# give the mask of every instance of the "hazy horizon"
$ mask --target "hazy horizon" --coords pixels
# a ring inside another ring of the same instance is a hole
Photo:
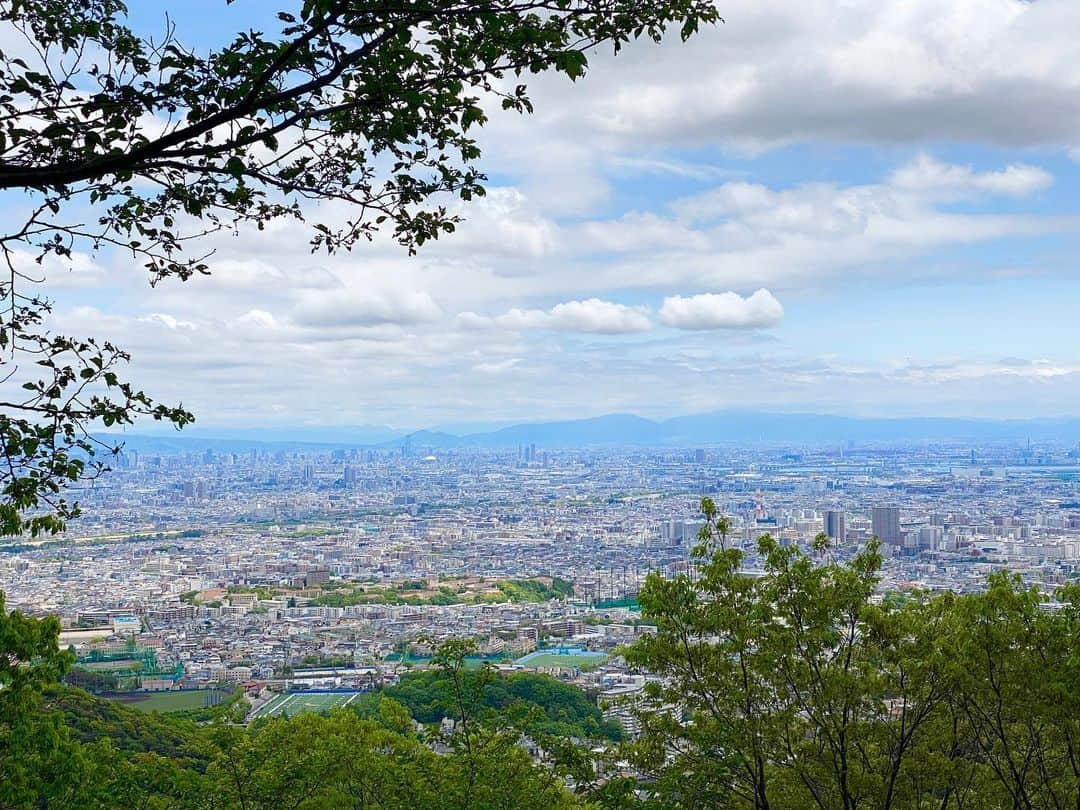
[[[229,441],[276,444],[283,443],[368,446],[395,445],[407,437],[419,437],[419,446],[468,447],[503,447],[532,442],[562,447],[628,444],[693,446],[714,443],[773,441],[841,442],[847,440],[873,441],[976,440],[1021,442],[1025,439],[1068,444],[1080,440],[1080,416],[1007,419],[960,417],[856,417],[820,413],[765,411],[741,409],[675,415],[657,420],[627,413],[602,415],[565,420],[528,420],[520,422],[465,423],[396,428],[385,425],[350,424],[251,426],[192,426],[180,432],[170,429],[147,429],[139,424],[127,431],[102,434],[134,440]]]

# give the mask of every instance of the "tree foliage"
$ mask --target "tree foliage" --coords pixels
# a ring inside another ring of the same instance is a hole
[[[485,192],[474,133],[494,106],[523,113],[532,109],[524,77],[553,70],[576,80],[585,73],[588,52],[602,45],[616,52],[640,36],[659,41],[672,26],[685,38],[719,17],[711,0],[304,0],[279,11],[277,32],[243,31],[222,47],[203,52],[178,40],[171,23],[155,37],[131,29],[123,0],[3,0],[0,4],[0,33],[9,45],[0,55],[0,188],[27,210],[24,218],[1,233],[0,342],[5,390],[14,391],[0,402],[0,443],[7,463],[0,465],[0,534],[57,532],[79,509],[62,496],[65,483],[102,472],[95,451],[116,448],[95,439],[93,432],[145,416],[183,426],[194,418],[186,409],[158,404],[119,374],[129,355],[112,343],[53,334],[46,322],[51,303],[37,291],[45,273],[80,255],[106,250],[144,265],[152,282],[209,272],[207,235],[319,214],[310,224],[312,250],[349,250],[384,227],[409,251],[454,229],[460,218],[449,201],[467,201]]]
[[[312,810],[333,807],[468,810],[491,808],[545,810],[580,806],[553,769],[538,766],[522,745],[521,726],[511,722],[486,722],[471,714],[473,682],[462,679],[466,642],[451,643],[440,651],[441,674],[456,684],[453,713],[458,722],[450,735],[416,733],[407,708],[385,697],[370,717],[342,708],[325,717],[314,715],[259,720],[248,728],[220,716],[205,726],[185,719],[144,712],[55,683],[70,657],[56,648],[56,620],[38,622],[5,610],[0,618],[0,641],[15,675],[3,670],[5,702],[0,731],[0,808],[173,808],[177,810],[275,810],[284,807]]]
[[[982,594],[916,594],[905,600],[883,600],[876,595],[881,560],[875,542],[844,562],[837,561],[821,535],[810,550],[782,546],[766,534],[757,543],[765,573],[753,577],[742,571],[743,552],[727,543],[728,525],[708,500],[694,575],[666,579],[653,574],[640,596],[644,610],[659,631],[633,644],[626,660],[661,677],[650,687],[650,707],[640,713],[645,733],[627,751],[638,768],[652,777],[652,799],[670,807],[837,808],[1043,808],[1075,806],[1080,799],[1074,683],[1080,675],[1080,590],[1071,585],[1059,591],[1060,610],[1046,609],[1046,597],[1008,572],[993,574]]]
[[[4,596],[0,592],[0,807],[28,805],[43,798],[55,799],[68,793],[77,781],[78,762],[71,755],[71,748],[63,722],[54,716],[42,717],[42,695],[45,688],[65,674],[74,660],[70,653],[60,650],[58,640],[60,625],[56,618],[36,619],[19,612],[6,610]],[[46,786],[39,783],[42,772],[52,772],[57,777]]]
[[[543,674],[524,672],[494,675],[483,668],[463,671],[460,675],[465,694],[476,698],[477,703],[469,707],[472,714],[486,724],[516,717],[525,722],[527,732],[583,739],[621,739],[621,728],[605,722],[598,706],[579,688]],[[372,695],[360,704],[367,712],[376,711],[381,697],[389,698],[405,706],[416,721],[425,724],[436,724],[447,718],[454,719],[458,713],[453,678],[441,669],[405,673],[397,684],[385,688],[377,695]]]

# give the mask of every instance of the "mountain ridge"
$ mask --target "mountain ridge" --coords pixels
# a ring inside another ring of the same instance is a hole
[[[290,447],[298,450],[337,447],[377,449],[399,449],[407,442],[415,449],[444,450],[462,448],[496,449],[530,445],[551,448],[631,446],[696,446],[720,443],[886,441],[1080,441],[1080,417],[1017,419],[985,419],[950,417],[852,417],[826,414],[731,410],[724,410],[653,420],[625,412],[570,420],[526,422],[491,430],[461,435],[438,429],[394,432],[387,428],[347,427],[296,428],[291,433],[289,428],[259,430],[241,429],[233,437],[225,427],[194,435],[176,432],[156,435],[110,434],[101,438],[155,453],[218,447],[240,450],[248,448]]]

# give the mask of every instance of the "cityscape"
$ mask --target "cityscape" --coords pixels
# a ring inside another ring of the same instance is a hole
[[[774,444],[647,448],[546,449],[532,444],[503,449],[435,449],[408,437],[393,447],[273,446],[218,450],[207,440],[184,452],[122,451],[112,471],[76,492],[84,512],[61,537],[11,543],[0,557],[0,586],[12,607],[61,617],[64,643],[72,643],[88,671],[110,674],[107,687],[143,690],[208,690],[241,684],[252,699],[251,717],[290,691],[322,688],[361,691],[396,681],[404,665],[423,664],[442,640],[474,639],[478,656],[507,671],[521,669],[550,673],[597,694],[629,733],[637,723],[626,708],[647,678],[621,661],[620,648],[652,629],[642,618],[635,599],[648,573],[688,574],[701,523],[701,498],[710,498],[731,522],[729,543],[744,550],[749,573],[759,565],[755,543],[763,533],[810,552],[819,533],[828,536],[828,554],[844,560],[877,537],[884,559],[877,595],[982,589],[990,572],[1007,567],[1053,600],[1053,590],[1080,572],[1080,449],[1055,443],[846,442],[820,445]]]

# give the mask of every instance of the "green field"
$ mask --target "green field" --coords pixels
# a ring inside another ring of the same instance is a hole
[[[155,711],[163,713],[182,711],[197,710],[221,701],[227,699],[231,693],[219,690],[187,690],[163,692],[129,693],[112,698],[142,711]],[[208,705],[208,696],[211,697]]]
[[[516,663],[529,667],[544,668],[577,668],[584,671],[598,666],[606,660],[606,656],[545,653],[535,653],[523,659],[519,659]]]
[[[294,692],[277,696],[254,712],[250,719],[278,716],[290,717],[303,713],[317,713],[324,714],[334,709],[347,705],[360,695],[360,692],[308,693],[301,692]]]

